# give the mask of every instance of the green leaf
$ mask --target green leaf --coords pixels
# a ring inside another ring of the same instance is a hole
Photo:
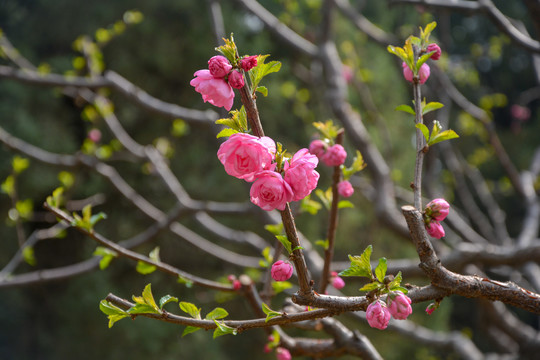
[[[223,39],[225,43],[225,45],[218,47],[214,49],[219,52],[225,56],[230,62],[233,66],[236,65],[237,59],[236,60],[237,49],[236,45],[234,41],[233,34],[231,34],[230,39]]]
[[[271,281],[271,285],[273,289],[273,290],[276,295],[284,291],[285,290],[293,287],[292,283],[291,283],[287,281],[283,281],[279,282],[273,281],[272,283]]]
[[[158,310],[158,307],[156,303],[155,302],[151,289],[151,285],[150,283],[146,285],[142,293],[142,296],[145,301],[145,303],[151,306],[156,310]]]
[[[30,163],[28,159],[17,155],[13,157],[12,162],[12,166],[14,174],[18,175],[26,169],[27,169]]]
[[[23,201],[20,200],[16,202],[15,207],[21,219],[29,220],[31,218],[33,211],[33,203],[31,199],[26,199]]]
[[[250,81],[251,79],[252,88],[257,89],[260,82],[264,77],[272,73],[279,71],[281,67],[281,63],[277,61],[272,61],[268,63],[265,63],[266,58],[270,55],[259,55],[257,58],[257,66],[250,70],[249,73]]]
[[[53,207],[58,207],[61,205],[64,188],[62,187],[58,187],[53,191],[52,195],[47,197],[46,201],[49,206]]]
[[[423,123],[418,123],[417,125],[416,123],[416,128],[420,129],[426,140],[427,142],[429,139],[429,130],[426,125],[422,124]]]
[[[109,315],[108,317],[109,321],[108,325],[109,329],[110,327],[111,329],[114,324],[114,323],[130,315]]]
[[[9,175],[1,185],[1,189],[4,194],[5,192],[8,196],[12,197],[14,193],[15,186],[15,180],[14,176],[10,175]]]
[[[174,297],[170,295],[166,295],[162,297],[159,302],[159,308],[162,309],[164,308],[162,307],[168,303],[173,302],[177,302],[179,301],[178,298]]]
[[[415,115],[415,112],[412,107],[408,105],[402,104],[395,108],[395,111],[402,111],[410,114]]]
[[[307,212],[312,215],[316,215],[321,208],[322,208],[322,204],[318,203],[320,202],[315,201],[310,198],[310,195],[309,195],[302,199],[300,203],[301,209],[302,211]]]
[[[383,257],[379,259],[379,262],[377,266],[374,271],[376,277],[379,282],[383,283],[384,279],[386,275],[387,267],[387,259]]]
[[[94,226],[99,221],[107,218],[107,215],[103,212],[98,212],[100,213],[91,216],[89,222],[91,226]]]
[[[73,174],[69,172],[65,171],[62,171],[58,173],[58,179],[62,184],[64,187],[69,188],[74,184],[75,180],[75,178]]]
[[[275,311],[271,309],[264,303],[262,303],[262,309],[263,311],[267,316],[265,320],[265,322],[268,322],[270,319],[283,315],[279,312]]]
[[[435,120],[434,119],[430,138],[432,139],[437,137],[437,136],[440,132],[442,129],[442,127],[439,121]]]
[[[177,283],[185,284],[187,288],[191,288],[193,285],[193,281],[190,280],[185,278],[180,275],[179,274],[177,281]]]
[[[226,310],[220,307],[218,307],[216,308],[206,315],[205,319],[209,320],[213,320],[220,319],[227,317],[229,314]]]
[[[266,97],[268,95],[268,91],[266,87],[264,86],[258,86],[256,89],[256,91],[261,93],[262,94]]]
[[[338,209],[349,208],[354,208],[354,204],[347,200],[342,200],[338,202]]]
[[[197,308],[194,304],[187,302],[181,302],[180,301],[179,306],[181,310],[187,313],[193,318],[197,319],[201,319],[200,312],[201,309]]]
[[[400,291],[404,294],[406,295],[408,293],[408,289],[405,288],[400,286],[396,286],[398,287],[391,288],[390,290],[395,291]]]
[[[91,204],[85,205],[82,210],[82,214],[83,216],[82,218],[85,223],[90,224],[90,221],[92,213],[92,205]]]
[[[107,315],[117,315],[122,314],[127,316],[127,312],[104,299],[105,300],[101,300],[99,307],[102,312]]]
[[[329,210],[331,205],[332,199],[332,195],[331,188],[326,191],[326,192],[320,189],[316,189],[315,193],[320,199],[322,203],[327,210]]]
[[[200,328],[191,326],[187,326],[184,330],[182,334],[182,337],[184,337],[184,336],[197,331],[202,329]]]
[[[146,304],[136,304],[136,305],[130,308],[127,312],[130,314],[135,314],[154,313],[160,313],[160,311],[159,311],[150,305]]]
[[[370,259],[372,251],[372,245],[369,245],[364,251],[361,256],[353,256],[349,255],[349,259],[351,260],[351,264],[350,268],[343,271],[338,274],[341,276],[360,276],[367,277],[371,279],[373,275],[372,274],[372,270],[370,262]]]
[[[217,322],[219,321],[215,320],[214,321],[217,326],[213,334],[214,339],[220,336],[231,334],[236,335],[237,333],[237,329],[230,327],[226,325],[222,322]]]
[[[439,142],[456,138],[459,138],[459,135],[452,130],[445,130],[429,140],[428,144],[429,146],[433,145]]]
[[[27,263],[32,266],[35,266],[37,262],[35,256],[33,247],[29,246],[25,246],[22,252],[23,257],[26,263]]]
[[[390,290],[394,290],[395,287],[399,287],[401,283],[402,279],[402,274],[403,273],[399,272],[398,273],[394,278],[388,285],[388,287]]]
[[[286,235],[277,235],[276,237],[283,245],[290,255],[291,252],[292,254],[291,243],[288,239]]]
[[[136,268],[136,271],[141,274],[145,275],[149,274],[153,272],[157,269],[155,266],[142,261],[138,261]]]
[[[239,133],[239,131],[230,128],[226,128],[222,130],[216,135],[216,138],[227,137],[228,137],[236,133]]]
[[[315,246],[316,245],[323,247],[326,251],[329,247],[329,243],[328,239],[324,239],[326,240],[318,240],[315,242]]]
[[[368,292],[379,288],[383,285],[377,282],[372,282],[363,286],[359,291],[363,291]]]
[[[101,258],[99,266],[101,270],[103,270],[107,268],[112,260],[119,255],[113,250],[103,247],[97,247],[93,254],[95,256],[99,256],[103,257]]]
[[[277,223],[279,224],[268,224],[264,226],[264,229],[275,235],[275,236],[280,235],[283,233],[283,224],[281,223]]]
[[[419,70],[424,63],[431,58],[431,57],[434,52],[435,51],[428,53],[427,53],[421,56],[418,60],[416,64],[416,68],[418,72]]]
[[[441,103],[437,102],[429,102],[429,103],[422,107],[422,115],[424,115],[430,112],[441,108],[445,106]]]

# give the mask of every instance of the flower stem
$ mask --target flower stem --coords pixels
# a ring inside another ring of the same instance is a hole
[[[422,211],[422,200],[421,196],[422,178],[422,173],[424,153],[425,141],[424,135],[420,129],[416,127],[416,153],[415,170],[413,187],[414,195],[414,205],[417,210]],[[415,125],[419,124],[423,124],[423,119],[421,101],[421,90],[418,75],[415,75],[413,81],[413,90],[415,113]],[[415,47],[414,51],[415,63],[418,59],[418,48]]]

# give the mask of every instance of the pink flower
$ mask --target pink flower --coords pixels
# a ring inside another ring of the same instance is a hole
[[[88,139],[94,143],[96,143],[100,141],[102,135],[100,130],[95,128],[92,128],[88,133]]]
[[[450,205],[446,200],[441,198],[437,198],[429,202],[426,206],[426,214],[436,221],[442,221],[446,218],[449,213]]]
[[[390,294],[387,299],[388,305],[388,309],[393,318],[399,320],[404,320],[412,313],[412,309],[410,305],[412,301],[410,298],[405,295],[400,291],[395,291],[394,294]]]
[[[436,52],[431,55],[431,59],[437,61],[435,60],[439,60],[441,55],[441,50],[439,46],[435,43],[432,43],[428,45],[427,50],[426,48],[427,53],[434,51]]]
[[[276,359],[279,360],[291,360],[292,358],[292,357],[288,349],[280,347],[279,346],[276,350]]]
[[[272,163],[276,151],[276,147],[274,141],[267,137],[258,138],[258,137],[243,133],[237,133],[230,136],[229,139],[222,143],[217,153],[218,158],[224,166],[226,172],[230,175],[251,182],[255,180],[256,173],[269,168]]]
[[[270,353],[271,352],[271,348],[270,348],[269,344],[265,344],[264,349],[263,347],[263,351],[266,353]]]
[[[340,182],[339,182],[337,186],[338,186],[338,192],[341,196],[349,198],[354,192],[354,189],[349,181],[345,180]]]
[[[242,286],[239,280],[234,280],[233,283],[233,288],[235,291],[239,290]]]
[[[343,288],[345,286],[345,282],[344,281],[341,277],[337,276],[333,276],[335,277],[332,277],[332,285],[335,289],[339,290]]]
[[[378,300],[369,305],[366,311],[366,315],[368,323],[371,327],[383,330],[387,327],[391,317],[391,315],[385,304]]]
[[[443,227],[442,226],[439,222],[435,220],[431,220],[429,224],[425,226],[427,231],[430,236],[439,239],[445,236],[445,232]]]
[[[310,153],[316,155],[319,159],[326,151],[327,145],[324,141],[320,140],[314,140],[310,143],[309,150]]]
[[[219,107],[223,107],[228,110],[230,110],[233,104],[234,96],[234,92],[230,85],[223,79],[218,79],[213,77],[209,70],[199,70],[194,73],[195,78],[190,81],[190,85],[195,87],[195,90],[201,94],[204,102],[209,102],[213,105]]]
[[[293,273],[293,269],[292,265],[288,262],[283,261],[279,260],[272,265],[271,270],[271,274],[272,278],[276,281],[285,281],[289,279],[292,275]]]
[[[208,62],[208,67],[211,74],[214,78],[224,78],[229,72],[233,68],[228,59],[223,56],[219,55],[211,58]]]
[[[243,87],[244,85],[244,77],[239,71],[235,70],[229,74],[228,79],[229,84],[234,88],[239,89]]]
[[[531,114],[531,111],[526,107],[519,105],[515,104],[511,106],[511,115],[516,119],[522,121],[526,121],[530,118]]]
[[[314,170],[319,161],[316,156],[309,153],[308,149],[304,148],[298,151],[297,151],[291,160],[287,170],[286,168],[284,179],[290,186],[294,193],[293,201],[301,200],[311,193],[316,187],[320,176],[318,172]]]
[[[343,146],[339,144],[331,145],[327,150],[320,158],[323,163],[328,166],[338,166],[344,163],[347,156],[347,154]]]
[[[425,310],[428,315],[430,315],[439,307],[434,303],[430,303],[432,304],[429,304]]]
[[[280,174],[272,170],[265,170],[256,174],[256,180],[251,187],[250,192],[250,196],[251,202],[260,207],[266,211],[270,211],[276,209],[284,211],[286,203],[292,201],[293,197],[293,192],[287,181],[286,183]]]
[[[248,71],[257,66],[257,55],[252,55],[254,56],[249,56],[243,57],[240,61],[240,65],[243,70],[247,72]]]
[[[353,80],[354,74],[353,69],[350,67],[346,65],[343,65],[342,70],[342,74],[346,82],[349,83]]]
[[[419,82],[420,84],[424,84],[426,82],[430,75],[430,70],[429,66],[425,63],[420,67],[419,72]],[[414,75],[412,71],[404,61],[402,64],[403,70],[403,74],[406,80],[413,83],[413,79]]]

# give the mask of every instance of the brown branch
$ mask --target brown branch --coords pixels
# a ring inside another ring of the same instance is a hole
[[[482,298],[494,301],[500,301],[536,314],[540,314],[540,295],[531,292],[522,288],[511,282],[499,282],[484,277],[476,276],[468,276],[457,274],[446,269],[440,262],[430,242],[424,227],[424,222],[421,213],[410,206],[403,206],[402,211],[409,227],[412,239],[420,259],[420,266],[431,280],[432,284],[443,289],[462,296],[472,298]]]
[[[415,132],[416,136],[416,150],[415,167],[413,188],[414,196],[414,205],[419,211],[423,211],[422,206],[422,181],[423,159],[425,154],[424,150],[425,144],[425,139],[422,131],[417,127]],[[414,112],[415,110],[415,125],[423,124],[423,119],[421,103],[422,102],[420,85],[418,76],[415,76],[413,80]],[[418,57],[418,48],[414,47],[414,60],[416,64]]]

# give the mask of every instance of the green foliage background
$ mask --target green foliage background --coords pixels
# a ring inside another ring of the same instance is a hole
[[[90,273],[71,280],[13,289],[0,289],[0,359],[181,359],[236,359],[273,358],[261,352],[266,339],[262,329],[211,341],[211,334],[201,331],[180,340],[180,327],[146,319],[124,320],[107,330],[107,320],[97,306],[109,291],[127,298],[139,292],[150,281],[157,297],[168,293],[196,303],[208,312],[217,301],[213,293],[196,288],[187,289],[161,274],[138,275],[129,261],[114,261],[107,271]],[[209,109],[189,84],[193,73],[206,65],[208,58],[216,54],[206,1],[195,0],[113,1],[49,0],[5,0],[0,3],[0,26],[20,52],[36,65],[47,64],[54,74],[72,70],[76,53],[70,46],[79,35],[94,36],[97,30],[115,23],[127,10],[136,9],[144,15],[142,23],[129,27],[103,49],[105,65],[160,99],[190,108]],[[413,7],[389,7],[386,1],[362,1],[362,13],[385,30],[403,37],[434,19],[440,23],[435,33],[448,57],[443,65],[465,95],[491,112],[507,149],[520,167],[526,167],[538,142],[539,124],[537,112],[517,131],[508,110],[523,91],[535,85],[528,53],[513,45],[485,18],[419,12]],[[316,82],[304,83],[291,74],[308,62],[264,29],[258,21],[243,11],[235,1],[222,1],[227,34],[233,32],[242,54],[271,54],[270,59],[282,61],[282,71],[267,78],[268,98],[260,97],[258,104],[265,131],[292,151],[307,145],[314,131],[310,123],[332,117],[322,100],[324,94]],[[372,43],[345,21],[335,21],[337,44],[344,60],[370,88],[389,135],[382,135],[375,115],[364,110],[355,91],[350,91],[351,102],[362,114],[375,142],[382,148],[396,181],[406,188],[412,179],[414,152],[411,142],[414,130],[407,115],[393,111],[398,104],[410,102],[410,89],[402,79],[400,66],[384,47]],[[113,93],[117,115],[133,137],[142,144],[151,143],[157,138],[167,139],[174,151],[171,166],[193,198],[206,198],[210,188],[213,200],[248,201],[247,187],[225,175],[216,157],[215,127],[190,126],[188,136],[176,137],[171,134],[172,121],[141,110]],[[102,130],[104,144],[112,138],[101,123],[92,125],[81,116],[82,109],[56,90],[39,88],[5,80],[0,82],[0,122],[7,131],[52,152],[73,153],[80,148],[89,129],[95,125]],[[394,241],[394,234],[382,229],[365,198],[355,194],[356,209],[343,211],[335,260],[346,260],[347,253],[357,254],[372,242],[376,257],[415,256],[412,246]],[[81,168],[75,175],[72,198],[84,198],[100,192],[106,194],[107,202],[97,210],[107,212],[109,218],[96,228],[111,239],[123,240],[143,230],[150,222],[110,188],[111,184]],[[463,136],[458,145],[486,175],[508,210],[514,205],[508,183],[482,142],[482,129],[466,115],[454,112],[451,125]],[[165,233],[158,240],[164,260],[183,268],[199,270],[201,275],[214,279],[231,273],[239,275],[241,270],[220,262]],[[96,245],[71,230],[66,238],[49,240],[35,247],[37,266],[23,265],[19,272],[70,264],[90,257]],[[317,39],[321,0],[263,0],[263,4],[289,26],[312,40]],[[34,162],[18,180],[20,198],[32,198],[36,217],[45,215],[39,206],[59,183],[57,170]],[[406,342],[394,334],[382,333],[354,323],[350,324],[366,333],[386,359],[400,359],[404,351],[418,359],[455,358]],[[476,321],[456,302],[447,301],[429,320],[423,314],[424,303],[415,307],[414,320],[439,330],[455,329],[472,333]],[[135,188],[164,209],[174,205],[160,183],[138,175],[146,169],[129,161],[116,164]],[[0,228],[0,267],[7,263],[17,248],[15,230],[7,216],[11,205],[6,194],[0,194],[0,216],[5,219]],[[313,241],[324,236],[324,213],[315,218],[305,215],[298,218],[298,226]],[[515,18],[527,18],[520,2],[498,1],[502,11]],[[10,175],[12,153],[0,147],[0,180]],[[270,236],[247,219],[225,219],[230,226],[254,230],[270,241]],[[245,318],[245,302],[233,299],[225,305],[233,318]],[[25,223],[27,235],[41,224]],[[357,284],[352,281],[346,290],[354,295]],[[509,224],[521,214],[509,211]],[[331,174],[320,168],[324,184]],[[428,101],[439,101],[432,92],[426,94]],[[139,251],[147,254],[153,247],[147,246]],[[197,225],[184,220],[185,224],[197,229]],[[391,341],[394,346],[381,346]]]

